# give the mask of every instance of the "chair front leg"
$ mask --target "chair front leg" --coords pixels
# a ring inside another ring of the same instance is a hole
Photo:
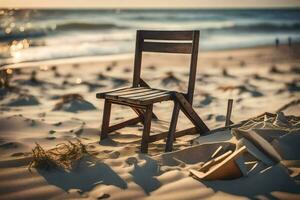
[[[165,152],[169,152],[173,150],[173,145],[174,137],[176,129],[180,107],[179,103],[176,101],[174,101],[174,104],[172,116],[169,129],[168,136],[167,134],[167,139],[166,143]]]
[[[104,106],[103,116],[102,121],[102,126],[101,131],[100,140],[102,140],[108,137],[108,131],[110,118],[111,110],[111,102],[109,100],[105,99]]]
[[[151,123],[153,107],[153,105],[150,105],[146,107],[146,112],[144,114],[144,126],[142,138],[141,145],[141,152],[143,153],[147,153],[148,151],[148,146],[150,133]]]

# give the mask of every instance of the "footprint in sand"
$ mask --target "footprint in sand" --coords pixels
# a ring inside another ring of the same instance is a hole
[[[123,71],[123,72],[128,73],[132,71],[130,68],[125,68]]]
[[[106,80],[108,77],[102,73],[100,73],[97,75],[97,79],[100,80]]]
[[[235,78],[236,76],[229,74],[227,70],[224,68],[223,67],[222,74],[224,77],[232,78]]]
[[[82,195],[83,193],[84,192],[80,189],[70,189],[69,188],[68,193],[73,194],[77,194]]]
[[[12,99],[9,103],[5,104],[5,106],[30,106],[39,105],[40,103],[36,97],[32,95],[24,94],[20,94],[16,99]]]
[[[290,68],[290,72],[294,74],[300,74],[300,66],[293,66]]]
[[[128,79],[120,78],[116,78],[112,77],[111,80],[113,82],[113,86],[116,87],[124,86],[125,84],[129,83]]]
[[[18,144],[14,142],[8,142],[3,144],[2,145],[1,143],[0,148],[6,149],[13,148],[17,148],[18,146]]]
[[[20,152],[15,153],[11,154],[11,157],[18,157],[28,155],[28,153]]]
[[[156,67],[153,65],[151,65],[147,67],[147,69],[152,70],[156,70]]]
[[[113,152],[109,154],[109,158],[114,159],[115,159],[119,158],[120,154],[120,152],[116,151],[114,152]]]
[[[227,91],[238,90],[238,93],[239,95],[246,92],[251,94],[252,97],[259,97],[263,96],[263,93],[259,92],[256,88],[253,88],[247,87],[243,85],[240,85],[236,86],[219,86],[217,89],[221,90],[225,92]]]
[[[105,193],[102,194],[96,198],[100,200],[101,199],[105,199],[110,197],[110,195]]]
[[[92,92],[100,88],[105,87],[105,85],[96,83],[92,83],[87,81],[84,81],[80,84],[85,85],[88,87],[88,91],[91,92]]]
[[[63,125],[62,124],[62,122],[58,122],[52,125],[57,126]]]
[[[64,110],[62,111],[73,112],[83,111],[92,110],[96,110],[96,107],[91,103],[85,100],[81,95],[74,93],[75,94],[70,94],[62,95],[59,102],[54,105],[53,111]]]
[[[216,114],[215,119],[217,122],[221,122],[225,121],[226,117],[223,115],[217,115]]]
[[[53,140],[57,138],[53,136],[49,136],[45,138],[48,140]]]
[[[198,103],[200,104],[196,107],[198,107],[206,106],[212,103],[212,101],[216,99],[216,98],[211,96],[208,94],[204,94],[204,96],[205,98]]]
[[[252,75],[251,78],[257,80],[265,81],[274,82],[274,79],[273,79],[266,77],[260,75],[255,73],[255,74]]]
[[[174,84],[178,86],[182,81],[178,78],[171,72],[167,72],[166,75],[167,76],[162,79],[162,84],[165,86],[169,86]]]
[[[293,81],[286,83],[285,82],[285,86],[277,91],[276,94],[280,94],[288,91],[288,92],[292,93],[295,92],[299,92],[300,90],[300,81],[294,80]]]
[[[213,119],[214,115],[215,114],[209,114],[206,116],[206,120],[210,120]]]
[[[107,66],[105,70],[107,71],[111,71],[113,68],[113,66]]]
[[[275,65],[271,66],[271,67],[269,71],[271,73],[281,74],[286,73],[284,71],[277,69],[279,68]]]
[[[125,162],[129,165],[133,165],[138,163],[138,162],[137,158],[133,157],[128,157],[130,158],[127,158]]]
[[[288,91],[293,92],[299,92],[300,90],[300,81],[296,80],[294,80],[288,83],[286,83],[286,88],[287,86]]]

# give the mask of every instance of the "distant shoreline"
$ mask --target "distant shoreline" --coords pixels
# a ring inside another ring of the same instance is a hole
[[[21,68],[26,68],[30,67],[33,68],[43,66],[59,65],[76,64],[90,63],[109,62],[132,59],[134,58],[134,53],[127,53],[125,54],[115,54],[107,55],[89,56],[75,57],[67,58],[53,59],[37,61],[23,62],[11,64],[0,66],[0,70],[4,70],[10,68],[14,69]],[[227,52],[229,54],[236,51],[243,50],[247,51],[248,50],[257,50],[267,48],[272,48],[276,49],[275,45],[263,45],[259,46],[251,47],[246,47],[231,49],[215,50],[205,51],[201,51],[201,46],[199,54],[206,54],[221,53],[225,53]],[[278,47],[279,48],[288,48],[288,44],[283,44]],[[300,43],[295,43],[294,42],[293,47],[294,49],[296,45],[300,47]]]

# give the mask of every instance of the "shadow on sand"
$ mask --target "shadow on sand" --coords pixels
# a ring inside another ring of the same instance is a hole
[[[134,169],[130,173],[133,177],[133,181],[141,187],[148,194],[153,191],[157,189],[161,186],[161,183],[154,177],[160,175],[159,166],[157,162],[149,157],[141,154],[139,156],[141,160],[143,160],[147,162],[139,165],[138,162],[137,158],[133,157],[128,158],[126,162],[129,164],[133,164],[134,165]]]
[[[83,159],[77,167],[77,168],[69,172],[54,170],[51,171],[39,170],[38,171],[45,179],[48,183],[56,186],[61,188],[66,191],[70,189],[79,189],[83,192],[88,191],[95,187],[98,184],[113,185],[120,188],[125,189],[127,188],[127,183],[116,173],[109,166],[102,162],[88,159]]]

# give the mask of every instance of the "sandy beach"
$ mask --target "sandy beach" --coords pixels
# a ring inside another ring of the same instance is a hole
[[[100,60],[73,60],[69,62],[51,61],[18,65],[18,69],[7,67],[6,71],[9,75],[10,89],[0,89],[0,199],[144,199],[300,199],[300,155],[299,151],[300,131],[300,44],[294,44],[290,47],[285,45],[260,47],[218,51],[208,51],[199,53],[195,93],[193,105],[198,114],[211,130],[224,126],[228,98],[234,100],[231,120],[236,124],[241,124],[235,129],[228,129],[205,136],[189,135],[176,139],[173,152],[164,153],[165,139],[149,144],[149,154],[140,154],[140,145],[142,125],[138,124],[110,134],[109,138],[99,142],[99,134],[102,120],[103,100],[96,99],[96,93],[131,85],[133,72],[133,56]],[[175,55],[158,55],[149,53],[144,55],[143,62],[142,76],[152,87],[180,91],[184,91],[188,82],[188,57]],[[33,168],[29,171],[28,166],[32,159],[32,149],[38,144],[46,150],[53,148],[59,144],[79,140],[93,156],[84,156],[75,168],[68,172],[54,169],[48,170]],[[233,152],[243,146],[247,146],[241,163],[244,167],[243,176],[230,180],[198,180],[189,175],[191,169],[197,170],[205,165],[221,149],[217,156],[229,151]],[[172,101],[155,104],[154,111],[160,117],[158,121],[153,121],[151,135],[167,130],[172,112]],[[129,108],[122,106],[113,106],[112,120],[116,122],[124,120],[136,115]],[[190,126],[190,122],[180,112],[177,129],[180,130]],[[249,136],[250,130],[256,133]]]

